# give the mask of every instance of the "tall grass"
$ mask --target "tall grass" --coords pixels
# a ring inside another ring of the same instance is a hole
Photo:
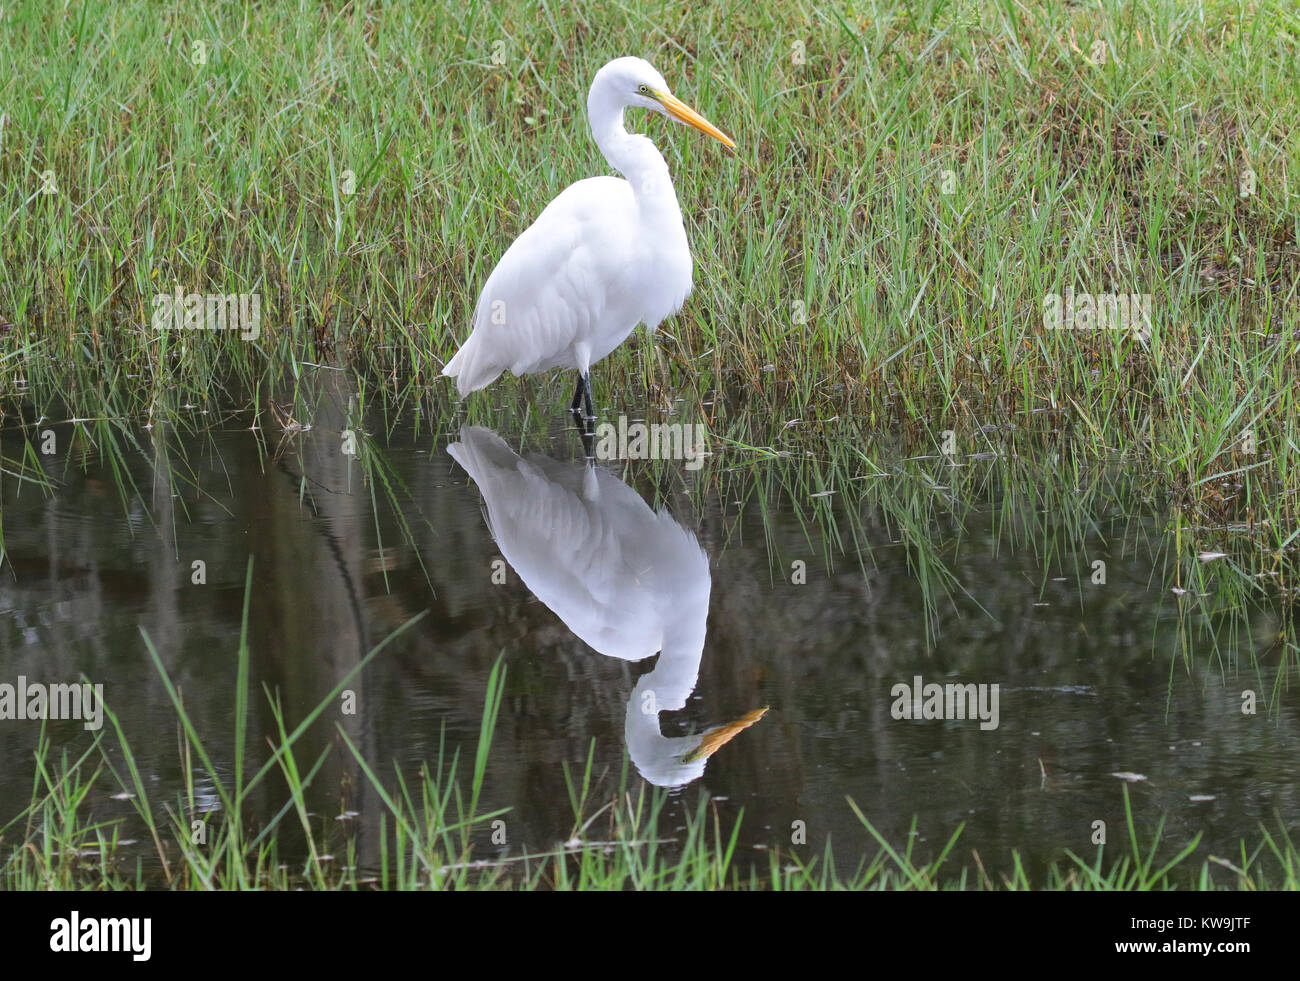
[[[637,120],[669,155],[697,259],[695,294],[655,344],[636,338],[596,369],[603,410],[680,414],[707,421],[720,448],[773,447],[779,439],[888,434],[912,453],[934,453],[950,431],[959,456],[994,450],[1015,432],[1039,432],[1034,458],[1094,469],[1118,460],[1169,493],[1203,534],[1292,560],[1297,548],[1295,403],[1300,213],[1295,206],[1298,31],[1284,4],[1225,2],[1025,6],[1012,0],[870,4],[857,13],[803,0],[671,8],[497,5],[276,3],[211,9],[93,1],[66,8],[28,0],[6,5],[0,62],[0,108],[0,410],[18,412],[30,441],[39,415],[101,426],[184,425],[187,408],[252,408],[265,426],[289,403],[295,424],[311,424],[312,407],[295,405],[303,384],[342,368],[363,405],[417,397],[436,416],[454,401],[438,370],[465,336],[476,292],[507,245],[566,183],[607,169],[587,134],[583,94],[599,64],[632,48],[652,59],[681,93],[738,136],[735,157],[651,118]],[[151,328],[152,298],[177,286],[200,292],[257,292],[264,299],[261,337]],[[1047,330],[1042,299],[1069,290],[1152,294],[1152,332]],[[543,425],[569,379],[503,380],[467,405],[472,418],[524,403],[523,433]]]
[[[210,9],[92,1],[67,8],[24,0],[7,6],[0,51],[0,217],[0,358],[23,352],[2,393],[46,407],[62,395],[72,416],[164,414],[182,404],[242,400],[268,375],[278,388],[330,364],[363,373],[382,389],[401,383],[447,391],[436,372],[463,338],[477,289],[510,241],[568,181],[607,170],[587,135],[583,95],[597,66],[630,47],[655,61],[679,91],[738,136],[736,157],[651,119],[638,119],[669,155],[697,257],[697,290],[657,346],[635,342],[596,372],[601,401],[671,406],[712,419],[757,413],[811,423],[851,411],[871,428],[897,427],[932,445],[949,429],[973,452],[986,425],[1018,425],[1041,410],[1092,459],[1119,453],[1176,485],[1199,512],[1269,516],[1273,547],[1293,545],[1294,395],[1297,299],[1296,118],[1297,26],[1283,4],[1228,2],[1048,5],[964,1],[866,5],[858,12],[802,0],[670,8],[429,4],[261,4]],[[188,290],[262,293],[265,329],[259,339],[149,328],[153,295],[179,284]],[[1042,299],[1067,288],[1153,294],[1153,334],[1044,329]],[[495,397],[558,401],[561,385],[505,382]],[[1253,429],[1254,453],[1240,452],[1244,429]]]

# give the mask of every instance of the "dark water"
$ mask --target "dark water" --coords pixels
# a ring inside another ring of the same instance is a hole
[[[51,497],[7,477],[3,485],[4,563],[0,573],[0,681],[98,682],[123,725],[155,800],[173,803],[183,783],[175,714],[142,640],[146,631],[224,773],[231,772],[235,672],[247,560],[254,558],[249,637],[253,657],[250,744],[255,754],[276,732],[262,686],[278,691],[293,724],[390,632],[428,610],[355,680],[356,714],[330,710],[300,745],[300,761],[335,747],[311,787],[320,820],[353,809],[361,865],[378,865],[378,799],[334,732],[339,722],[377,774],[412,773],[438,756],[440,738],[473,757],[490,669],[500,655],[509,672],[481,807],[510,807],[505,847],[482,843],[480,855],[553,849],[574,827],[563,764],[580,773],[593,743],[598,800],[612,792],[625,761],[631,779],[673,788],[664,830],[671,831],[707,792],[726,825],[743,810],[742,852],[763,859],[772,846],[811,857],[830,843],[843,870],[878,850],[846,802],[850,796],[887,839],[904,845],[915,817],[917,858],[933,854],[964,821],[954,864],[970,866],[972,849],[992,876],[1009,871],[1014,848],[1036,874],[1066,849],[1091,857],[1094,822],[1105,821],[1113,844],[1123,839],[1122,771],[1147,777],[1128,784],[1144,835],[1162,818],[1171,848],[1205,834],[1195,858],[1239,855],[1239,840],[1296,820],[1297,698],[1274,695],[1279,621],[1267,603],[1207,602],[1194,608],[1171,592],[1177,565],[1160,502],[1082,492],[1074,504],[1043,508],[1041,498],[998,486],[999,459],[969,461],[987,477],[978,493],[938,492],[918,511],[903,480],[814,500],[781,480],[797,458],[749,458],[740,472],[723,472],[726,453],[698,472],[674,462],[587,469],[559,411],[550,431],[467,430],[415,419],[370,420],[369,469],[342,451],[343,407],[320,410],[311,430],[286,436],[264,414],[262,433],[249,431],[250,417],[194,417],[193,433],[138,430],[114,469],[65,423],[53,425],[62,451],[43,461],[60,486]],[[1000,686],[996,729],[972,720],[896,720],[891,688],[922,681]],[[29,797],[38,723],[0,720],[0,821],[8,821]],[[90,738],[78,721],[49,723],[55,747],[83,748]],[[277,812],[284,800],[270,781],[250,805],[253,827]],[[737,720],[750,722],[704,759],[699,737]],[[105,793],[94,813],[130,819],[131,806]],[[1259,693],[1259,712],[1242,714],[1242,690]],[[1106,561],[1106,583],[1092,583],[1094,559]],[[206,563],[206,584],[191,582],[195,560]],[[220,806],[208,786],[195,810]],[[6,458],[22,448],[7,432]]]

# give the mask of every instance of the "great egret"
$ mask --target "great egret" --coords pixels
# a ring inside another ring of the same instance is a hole
[[[542,457],[521,458],[489,429],[466,426],[448,452],[470,476],[483,495],[488,526],[501,553],[527,587],[583,641],[599,653],[635,662],[659,652],[655,668],[639,680],[625,707],[625,735],[630,756],[645,780],[660,786],[679,786],[700,777],[710,756],[738,733],[760,719],[767,708],[754,710],[732,723],[690,736],[666,737],[660,732],[659,713],[682,709],[696,685],[703,652],[711,586],[708,558],[692,534],[663,511],[654,512],[635,491],[611,474],[591,464],[574,466]]]
[[[461,396],[487,386],[508,368],[515,376],[557,368],[576,368],[580,375],[571,408],[578,413],[584,400],[588,418],[594,418],[588,369],[622,343],[639,322],[653,329],[682,306],[692,287],[692,260],[679,207],[666,162],[650,138],[626,132],[622,118],[626,107],[642,107],[687,124],[734,148],[734,141],[670,93],[663,77],[643,58],[627,57],[612,60],[597,72],[588,94],[588,112],[593,138],[608,162],[627,179],[602,176],[579,181],[567,187],[513,243],[488,278],[475,308],[473,332],[442,371],[456,378]]]

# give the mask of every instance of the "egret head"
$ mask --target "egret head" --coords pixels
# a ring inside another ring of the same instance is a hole
[[[734,149],[735,145],[731,139],[701,115],[671,94],[663,77],[650,63],[638,57],[622,57],[609,62],[598,71],[593,81],[588,100],[589,109],[594,119],[596,106],[612,102],[620,107],[633,106],[648,109],[695,128]]]
[[[711,729],[702,734],[682,737],[666,737],[660,734],[657,714],[651,719],[644,716],[644,707],[635,697],[629,701],[625,732],[630,757],[642,777],[656,786],[666,787],[682,786],[702,777],[709,758],[739,733],[753,725],[767,713],[768,707],[756,709],[737,720]]]

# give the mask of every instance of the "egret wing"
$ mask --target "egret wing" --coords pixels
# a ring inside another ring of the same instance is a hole
[[[624,294],[623,285],[632,257],[635,202],[627,182],[610,176],[579,181],[563,191],[511,245],[489,277],[476,304],[473,333],[443,372],[457,377],[461,395],[489,385],[504,369],[520,375],[563,366],[578,366],[578,345],[597,334]]]

